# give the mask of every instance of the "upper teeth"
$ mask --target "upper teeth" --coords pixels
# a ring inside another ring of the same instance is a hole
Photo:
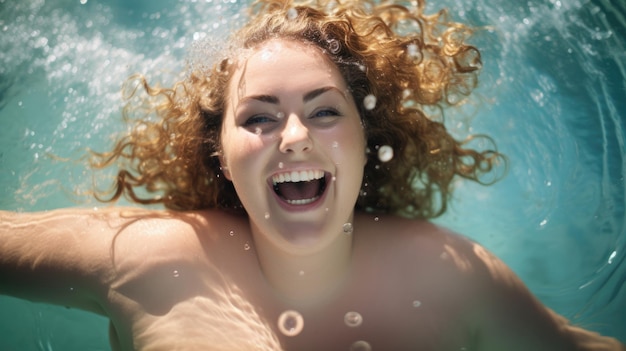
[[[278,183],[289,182],[296,182],[309,181],[324,178],[324,172],[320,170],[309,170],[307,171],[296,171],[281,173],[273,176],[272,181],[274,185]]]

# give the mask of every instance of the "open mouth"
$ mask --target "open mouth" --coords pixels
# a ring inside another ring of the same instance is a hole
[[[324,171],[318,170],[308,170],[306,171],[296,171],[277,174],[272,177],[272,183],[274,191],[280,199],[291,205],[306,205],[314,202],[319,199],[326,189],[326,175]]]

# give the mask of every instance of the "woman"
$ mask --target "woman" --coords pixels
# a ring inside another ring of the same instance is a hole
[[[110,202],[124,195],[141,204],[162,203],[169,211],[114,208],[95,210],[64,210],[29,214],[1,213],[0,229],[0,293],[88,310],[110,317],[111,346],[116,350],[308,350],[576,350],[623,350],[619,342],[575,327],[540,304],[505,265],[476,243],[424,221],[445,212],[450,183],[455,175],[478,181],[503,159],[496,151],[475,151],[454,140],[440,123],[427,118],[422,107],[454,104],[474,88],[481,57],[476,49],[463,43],[470,30],[445,20],[444,14],[424,16],[422,2],[413,11],[397,5],[374,6],[359,1],[339,5],[322,1],[308,7],[285,2],[266,1],[255,5],[251,22],[235,36],[230,54],[210,69],[197,64],[188,79],[171,89],[155,89],[141,82],[155,103],[144,116],[141,107],[128,107],[140,116],[133,130],[109,153],[101,154],[95,166],[104,167],[118,161],[121,166]]]

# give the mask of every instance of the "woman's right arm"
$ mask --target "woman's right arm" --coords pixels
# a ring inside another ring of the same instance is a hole
[[[128,221],[121,218],[119,210],[108,209],[102,210],[64,209],[37,213],[17,213],[0,211],[0,293],[34,301],[38,301],[78,308],[101,314],[105,313],[103,306],[114,271],[112,249],[116,236],[123,228]]]

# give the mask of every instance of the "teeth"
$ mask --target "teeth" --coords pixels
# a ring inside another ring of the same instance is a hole
[[[320,170],[310,170],[306,171],[297,171],[281,173],[273,176],[272,179],[273,184],[275,185],[279,183],[290,182],[302,182],[320,179],[324,177],[324,172]],[[307,201],[306,199],[301,201]]]
[[[305,205],[313,202],[319,198],[320,197],[316,197],[308,199],[290,200],[286,200],[289,204],[296,205]]]

